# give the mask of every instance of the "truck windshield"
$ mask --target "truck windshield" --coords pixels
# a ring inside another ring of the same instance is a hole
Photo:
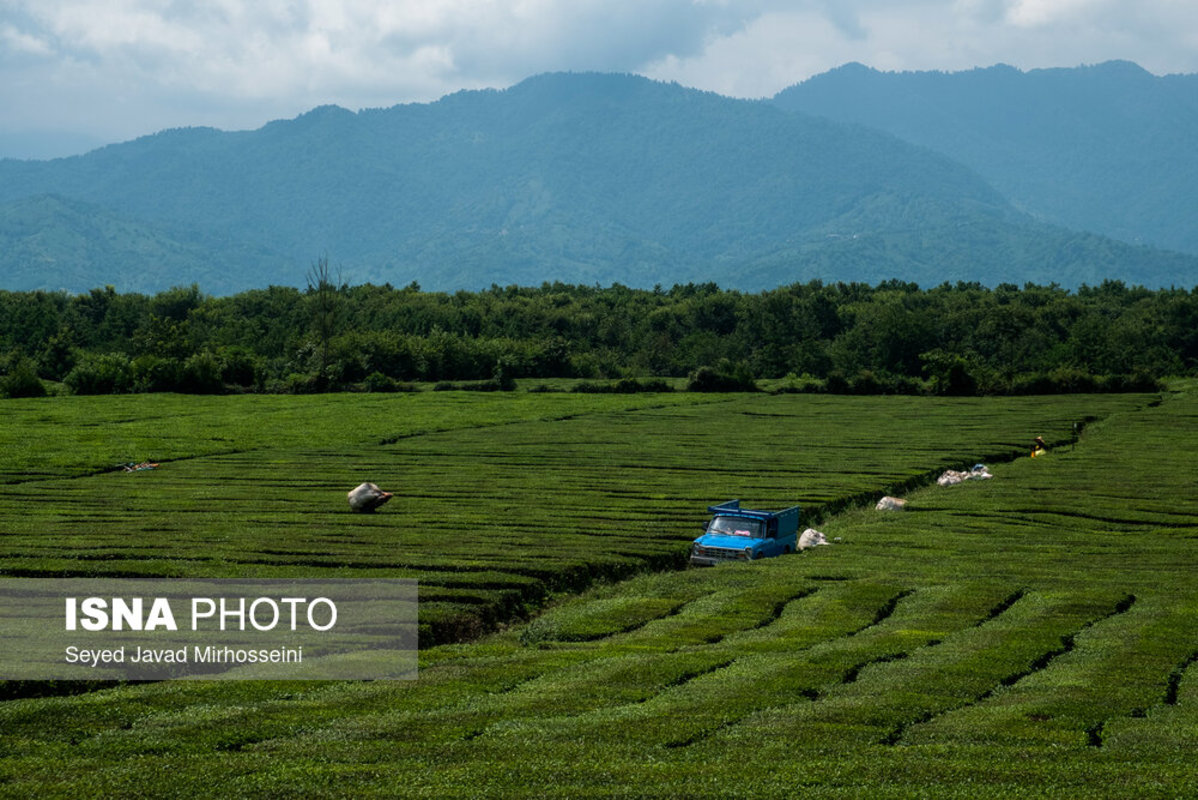
[[[722,516],[715,516],[708,526],[708,532],[729,535],[742,536],[750,538],[762,538],[761,521],[738,517]]]

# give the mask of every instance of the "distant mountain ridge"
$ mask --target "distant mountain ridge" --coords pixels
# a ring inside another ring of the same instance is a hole
[[[773,100],[779,107],[880,129],[953,158],[975,170],[1017,206],[1046,221],[1123,240],[1198,254],[1198,150],[1193,141],[1198,128],[1198,75],[1153,75],[1132,62],[1114,61],[1090,66],[1022,71],[1006,65],[958,72],[881,72],[853,62],[781,91]]]
[[[881,132],[779,108],[771,102],[737,100],[632,76],[588,73],[539,75],[506,90],[462,91],[437,101],[354,113],[331,105],[251,131],[229,133],[203,128],[170,130],[72,158],[43,162],[0,160],[0,287],[81,290],[110,283],[122,290],[152,291],[196,281],[207,292],[226,293],[265,285],[302,283],[306,267],[325,254],[350,282],[418,283],[429,289],[478,289],[493,283],[540,284],[543,280],[640,286],[705,281],[751,290],[811,279],[870,281],[898,278],[932,286],[945,281],[1095,283],[1110,276],[1151,286],[1198,284],[1198,259],[1048,226],[1019,211],[974,171],[942,155]]]

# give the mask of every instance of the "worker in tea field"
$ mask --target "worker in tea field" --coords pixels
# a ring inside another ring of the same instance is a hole
[[[1046,454],[1048,451],[1047,445],[1041,436],[1037,436],[1034,441],[1031,450],[1031,457],[1034,458]]]

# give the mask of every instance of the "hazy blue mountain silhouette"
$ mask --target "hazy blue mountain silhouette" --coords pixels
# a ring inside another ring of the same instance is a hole
[[[1048,221],[1125,240],[1198,254],[1198,149],[1193,141],[1198,127],[1198,75],[1154,76],[1131,62],[1114,61],[1092,66],[1022,71],[1003,65],[960,72],[881,72],[852,63],[784,90],[773,99],[779,107],[867,125],[933,149],[973,168],[1017,206]]]
[[[1048,226],[1017,209],[977,173],[956,161],[883,132],[781,109],[772,102],[736,100],[623,74],[548,74],[529,79],[509,89],[460,92],[431,103],[356,112],[328,106],[254,131],[172,130],[62,160],[0,162],[0,264],[4,287],[82,290],[104,284],[145,292],[197,281],[205,291],[222,293],[271,284],[298,284],[313,261],[326,254],[347,280],[452,289],[554,281],[642,286],[707,280],[751,290],[811,279],[876,281],[896,277],[930,286],[945,281],[1097,283],[1108,276],[1151,286],[1198,283],[1198,259]]]

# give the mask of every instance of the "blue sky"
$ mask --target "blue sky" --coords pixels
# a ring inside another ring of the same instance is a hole
[[[329,102],[351,109],[430,101],[459,89],[508,86],[536,73],[561,70],[632,72],[738,97],[761,97],[852,60],[883,70],[964,69],[1004,62],[1023,69],[1130,60],[1157,74],[1198,72],[1198,1],[1181,0],[621,0],[0,0],[0,157],[41,158],[65,155],[173,127],[207,125],[229,130],[255,128]]]

